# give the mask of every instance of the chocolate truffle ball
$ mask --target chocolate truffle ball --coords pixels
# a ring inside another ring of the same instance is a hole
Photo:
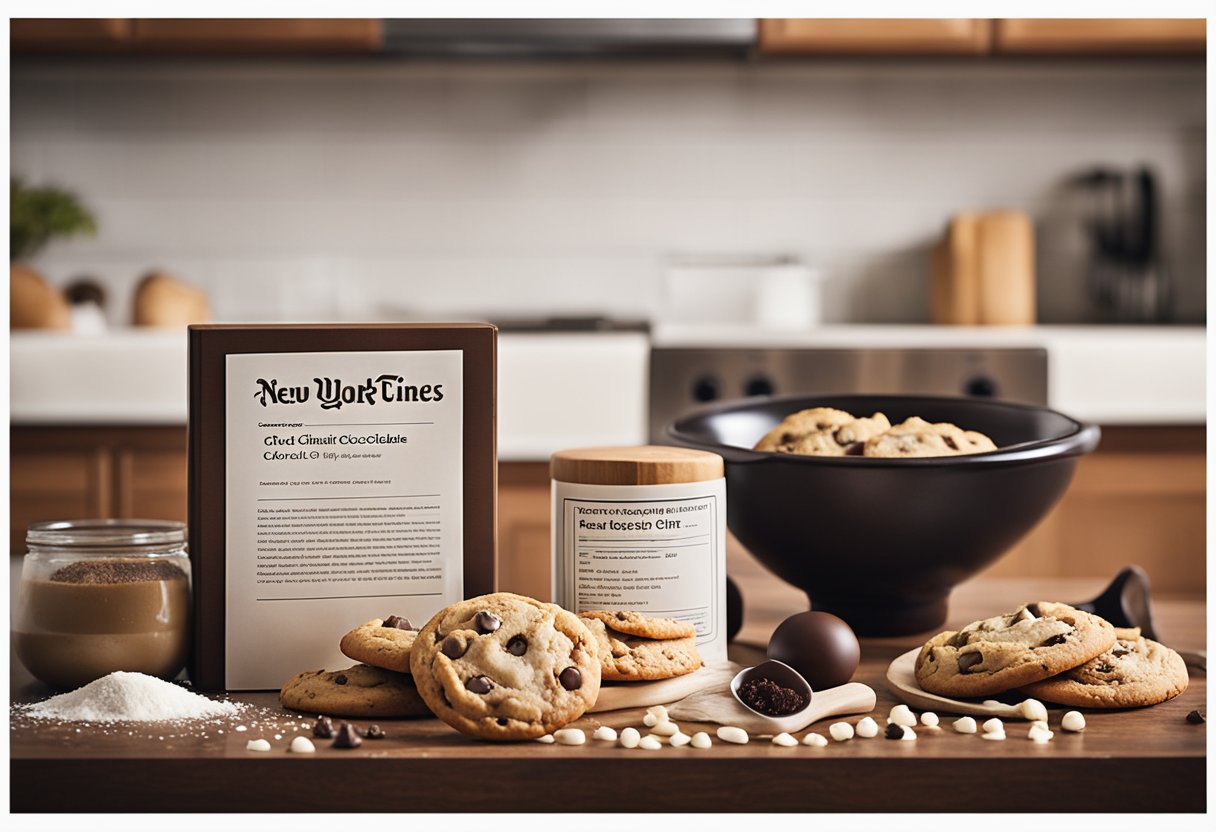
[[[831,688],[848,682],[857,668],[860,658],[860,645],[850,626],[837,616],[825,612],[807,611],[790,616],[777,627],[770,640],[767,651],[768,658],[781,661],[797,670],[816,691]]]

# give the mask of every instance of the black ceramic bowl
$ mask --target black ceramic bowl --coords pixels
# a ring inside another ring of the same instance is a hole
[[[1077,459],[1097,447],[1100,429],[1045,408],[970,398],[850,395],[782,397],[727,403],[691,413],[668,426],[667,435],[677,444],[719,453],[726,461],[728,527],[772,572],[806,592],[814,609],[832,612],[847,621],[859,635],[900,635],[933,629],[944,623],[950,589],[997,559],[1035,526],[1062,496],[1071,479]],[[980,454],[932,458],[819,457],[752,451],[754,443],[788,414],[811,407],[835,407],[863,417],[880,410],[895,424],[913,415],[988,434],[999,450]]]

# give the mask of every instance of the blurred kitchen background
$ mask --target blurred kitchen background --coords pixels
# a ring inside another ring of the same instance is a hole
[[[1162,591],[1203,591],[1206,268],[1206,34],[1203,20],[975,20],[435,21],[13,20],[10,167],[30,205],[48,185],[69,191],[92,220],[22,256],[12,275],[12,552],[20,552],[27,522],[73,515],[185,518],[185,321],[491,320],[500,324],[500,578],[505,587],[547,596],[549,452],[563,446],[659,441],[664,423],[699,402],[807,391],[913,392],[992,396],[1049,405],[1104,426],[1102,450],[1083,462],[1066,501],[992,572],[1007,575],[1102,575],[1139,561]]]

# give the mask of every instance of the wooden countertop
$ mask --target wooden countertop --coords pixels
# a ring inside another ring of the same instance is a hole
[[[1043,746],[1026,740],[1026,723],[1007,723],[1007,741],[988,742],[947,729],[937,733],[922,729],[916,742],[857,739],[823,748],[781,748],[759,738],[742,747],[716,741],[712,749],[629,750],[592,740],[580,748],[533,743],[495,744],[470,741],[436,720],[382,722],[389,737],[344,752],[320,740],[313,756],[285,752],[302,719],[279,708],[275,694],[233,695],[252,709],[225,724],[186,729],[158,726],[110,730],[16,720],[10,730],[12,811],[599,811],[607,805],[594,784],[611,784],[614,793],[629,795],[627,811],[1017,811],[1205,811],[1206,726],[1186,723],[1187,712],[1206,708],[1206,676],[1193,673],[1189,689],[1175,700],[1143,710],[1085,713],[1089,728],[1077,735],[1057,729],[1064,708],[1050,708],[1054,740]],[[991,615],[1032,599],[1082,600],[1094,596],[1106,580],[1018,580],[981,578],[959,587],[951,604],[951,625]],[[802,594],[758,571],[733,572],[746,598],[746,625],[730,654],[737,662],[754,663],[775,624],[806,605]],[[1205,649],[1205,600],[1199,597],[1154,599],[1161,638],[1181,649]],[[896,702],[882,682],[889,661],[924,638],[863,639],[862,663],[853,679],[870,684],[879,696],[875,714],[880,723]],[[641,709],[583,717],[578,728],[641,726]],[[24,680],[15,663],[12,693],[17,702],[40,698],[49,692]],[[261,736],[272,739],[272,753],[247,752],[246,741]],[[425,798],[407,784],[426,782]],[[826,735],[827,722],[812,727]]]

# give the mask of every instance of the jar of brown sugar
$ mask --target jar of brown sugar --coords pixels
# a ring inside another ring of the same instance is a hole
[[[172,680],[184,666],[189,648],[191,615],[190,564],[186,552],[186,527],[178,522],[141,520],[74,520],[31,524],[27,532],[27,548],[12,629],[17,657],[36,678],[58,689],[73,689],[115,671],[134,671]]]

